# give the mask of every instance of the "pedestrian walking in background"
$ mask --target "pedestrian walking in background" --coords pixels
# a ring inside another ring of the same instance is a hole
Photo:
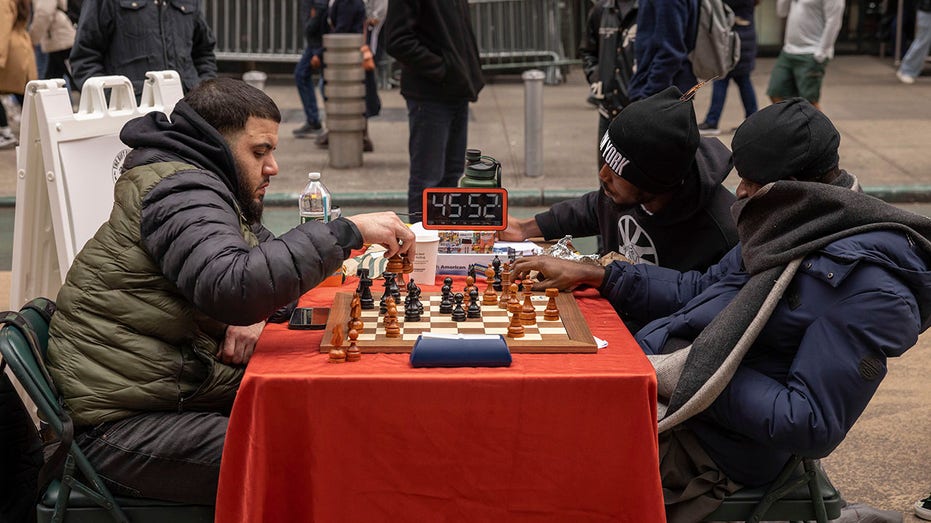
[[[123,75],[131,81],[138,101],[141,95],[146,72],[152,71],[173,70],[179,73],[185,93],[203,80],[216,78],[215,38],[204,17],[202,0],[185,0],[154,2],[147,1],[129,2],[118,0],[84,0],[76,37],[70,56],[73,76],[80,90],[88,78],[107,75]]]
[[[307,138],[322,128],[320,121],[315,89],[317,78],[321,71],[323,46],[322,38],[326,28],[327,12],[327,0],[300,0],[300,14],[306,47],[294,71],[296,85],[302,104],[306,123],[292,132],[296,138]]]
[[[455,187],[463,173],[468,135],[468,103],[476,101],[484,85],[476,39],[472,29],[467,0],[390,0],[385,26],[387,52],[402,65],[401,92],[408,107],[410,171],[408,195],[408,211],[414,217],[422,213],[422,191],[430,187]]]
[[[916,78],[920,76],[931,45],[931,0],[918,0],[917,4],[915,37],[902,60],[896,75],[901,82],[907,84],[913,84]]]
[[[589,12],[584,36],[578,51],[587,80],[590,85],[591,96],[597,103],[599,116],[597,137],[599,142],[607,131],[609,123],[630,101],[628,94],[629,86],[634,67],[634,42],[636,37],[638,4],[638,0],[598,0]],[[605,162],[600,150],[596,148],[597,163],[600,171]]]
[[[670,86],[676,86],[682,93],[686,92],[697,83],[687,54],[694,48],[698,21],[698,2],[678,0],[651,0],[640,3],[637,18],[637,36],[635,48],[637,69],[630,81],[629,96],[631,102],[645,98],[662,91]]]
[[[75,40],[76,32],[74,25],[67,14],[67,0],[33,0],[33,15],[29,30],[30,36],[34,44],[39,44],[41,51],[47,55],[45,67],[38,71],[39,77],[45,79],[65,78],[69,85],[73,85],[74,81],[69,70],[68,61],[71,49]]]
[[[720,133],[718,126],[726,99],[728,86],[732,80],[737,85],[745,113],[745,118],[756,112],[758,107],[755,91],[752,84],[750,76],[755,67],[755,60],[757,52],[757,41],[754,20],[754,10],[759,0],[725,0],[726,4],[731,7],[735,15],[735,22],[734,27],[740,39],[740,59],[734,68],[722,79],[717,80],[713,83],[711,104],[703,122],[699,124],[699,129],[702,135],[716,135]]]
[[[38,79],[33,45],[26,28],[31,9],[30,0],[0,0],[0,94],[14,94],[21,98],[29,81]],[[18,143],[11,130],[5,109],[0,104],[0,149],[12,148]]]
[[[778,56],[770,78],[768,94],[773,103],[792,97],[802,97],[820,110],[820,102],[821,88],[827,64],[834,55],[834,45],[840,30],[846,0],[777,0],[777,16],[787,17],[785,29],[785,39],[783,47]]]

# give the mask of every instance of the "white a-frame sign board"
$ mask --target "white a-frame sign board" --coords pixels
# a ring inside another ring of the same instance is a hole
[[[20,144],[17,150],[17,180],[10,306],[15,310],[34,297],[42,296],[54,299],[76,254],[109,217],[113,204],[113,189],[128,149],[119,139],[119,133],[126,122],[151,111],[170,112],[183,95],[179,74],[173,71],[148,72],[140,103],[137,107],[131,83],[125,76],[111,76],[92,78],[86,81],[82,91],[78,111],[73,113],[70,95],[62,80],[33,81],[27,84],[22,114]]]

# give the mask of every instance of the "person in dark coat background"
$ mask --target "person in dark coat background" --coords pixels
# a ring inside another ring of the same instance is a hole
[[[131,81],[138,101],[141,97],[146,71],[177,70],[185,93],[202,81],[216,77],[215,38],[205,19],[202,0],[174,0],[170,2],[124,2],[116,0],[84,0],[76,38],[70,54],[72,73],[78,89],[83,89],[84,82],[91,77],[109,75],[124,75]]]
[[[716,135],[720,133],[718,126],[725,102],[729,84],[732,79],[738,87],[745,112],[745,118],[756,112],[758,108],[756,94],[751,81],[750,76],[755,67],[755,59],[757,52],[757,41],[754,22],[754,9],[759,0],[725,0],[726,4],[731,7],[735,15],[735,29],[740,39],[740,59],[732,71],[725,78],[714,81],[713,86],[711,104],[704,120],[698,127],[702,135]]]
[[[698,0],[650,0],[639,4],[637,19],[637,32],[635,44],[636,70],[630,81],[628,96],[631,102],[646,98],[661,91],[670,86],[677,86],[681,92],[686,92],[697,83],[688,55],[694,46],[696,38],[698,11]]]
[[[320,71],[322,63],[322,37],[327,24],[327,0],[301,0],[299,8],[302,28],[306,43],[305,49],[295,68],[294,77],[305,115],[305,123],[292,131],[296,138],[307,138],[321,129],[318,106],[316,98],[314,73]]]
[[[413,217],[422,214],[422,192],[427,187],[455,187],[463,173],[468,135],[469,102],[475,102],[484,84],[477,42],[471,24],[468,2],[464,0],[390,0],[384,27],[386,35],[386,51],[402,65],[401,93],[407,104],[410,135],[409,142],[410,170],[408,193],[408,211]]]

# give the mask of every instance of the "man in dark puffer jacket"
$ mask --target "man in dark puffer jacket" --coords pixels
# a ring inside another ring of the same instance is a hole
[[[76,426],[76,441],[116,493],[204,504],[214,503],[228,415],[245,368],[267,318],[336,271],[351,252],[365,242],[385,245],[389,255],[412,248],[414,236],[393,212],[371,213],[333,221],[304,223],[276,238],[260,224],[265,190],[278,168],[273,154],[278,142],[279,109],[264,93],[237,80],[219,79],[202,82],[177,104],[170,118],[155,112],[127,123],[120,136],[132,148],[115,188],[115,204],[110,217],[78,255],[57,298],[58,308],[51,325],[48,363]]]

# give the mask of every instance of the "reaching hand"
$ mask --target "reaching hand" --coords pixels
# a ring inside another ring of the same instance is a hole
[[[264,327],[267,322],[264,321],[248,326],[237,326],[231,325],[227,327],[225,337],[218,350],[217,357],[224,363],[231,365],[244,365],[248,363],[254,351],[255,346]]]
[[[587,285],[599,288],[604,278],[605,269],[601,266],[568,260],[559,259],[549,256],[531,256],[519,258],[511,265],[512,275],[512,281],[515,277],[522,279],[528,276],[531,271],[538,271],[540,280],[532,286],[532,290],[543,290],[550,287],[555,287],[561,290],[571,291],[580,285]]]
[[[364,243],[383,245],[387,251],[384,256],[388,258],[398,253],[407,253],[409,257],[413,257],[416,238],[410,228],[401,221],[395,213],[388,211],[383,212],[369,213],[347,217],[356,225],[362,235]]]
[[[540,236],[542,234],[534,218],[520,219],[516,219],[509,216],[507,229],[498,232],[498,238],[503,241],[523,241],[528,238]]]

